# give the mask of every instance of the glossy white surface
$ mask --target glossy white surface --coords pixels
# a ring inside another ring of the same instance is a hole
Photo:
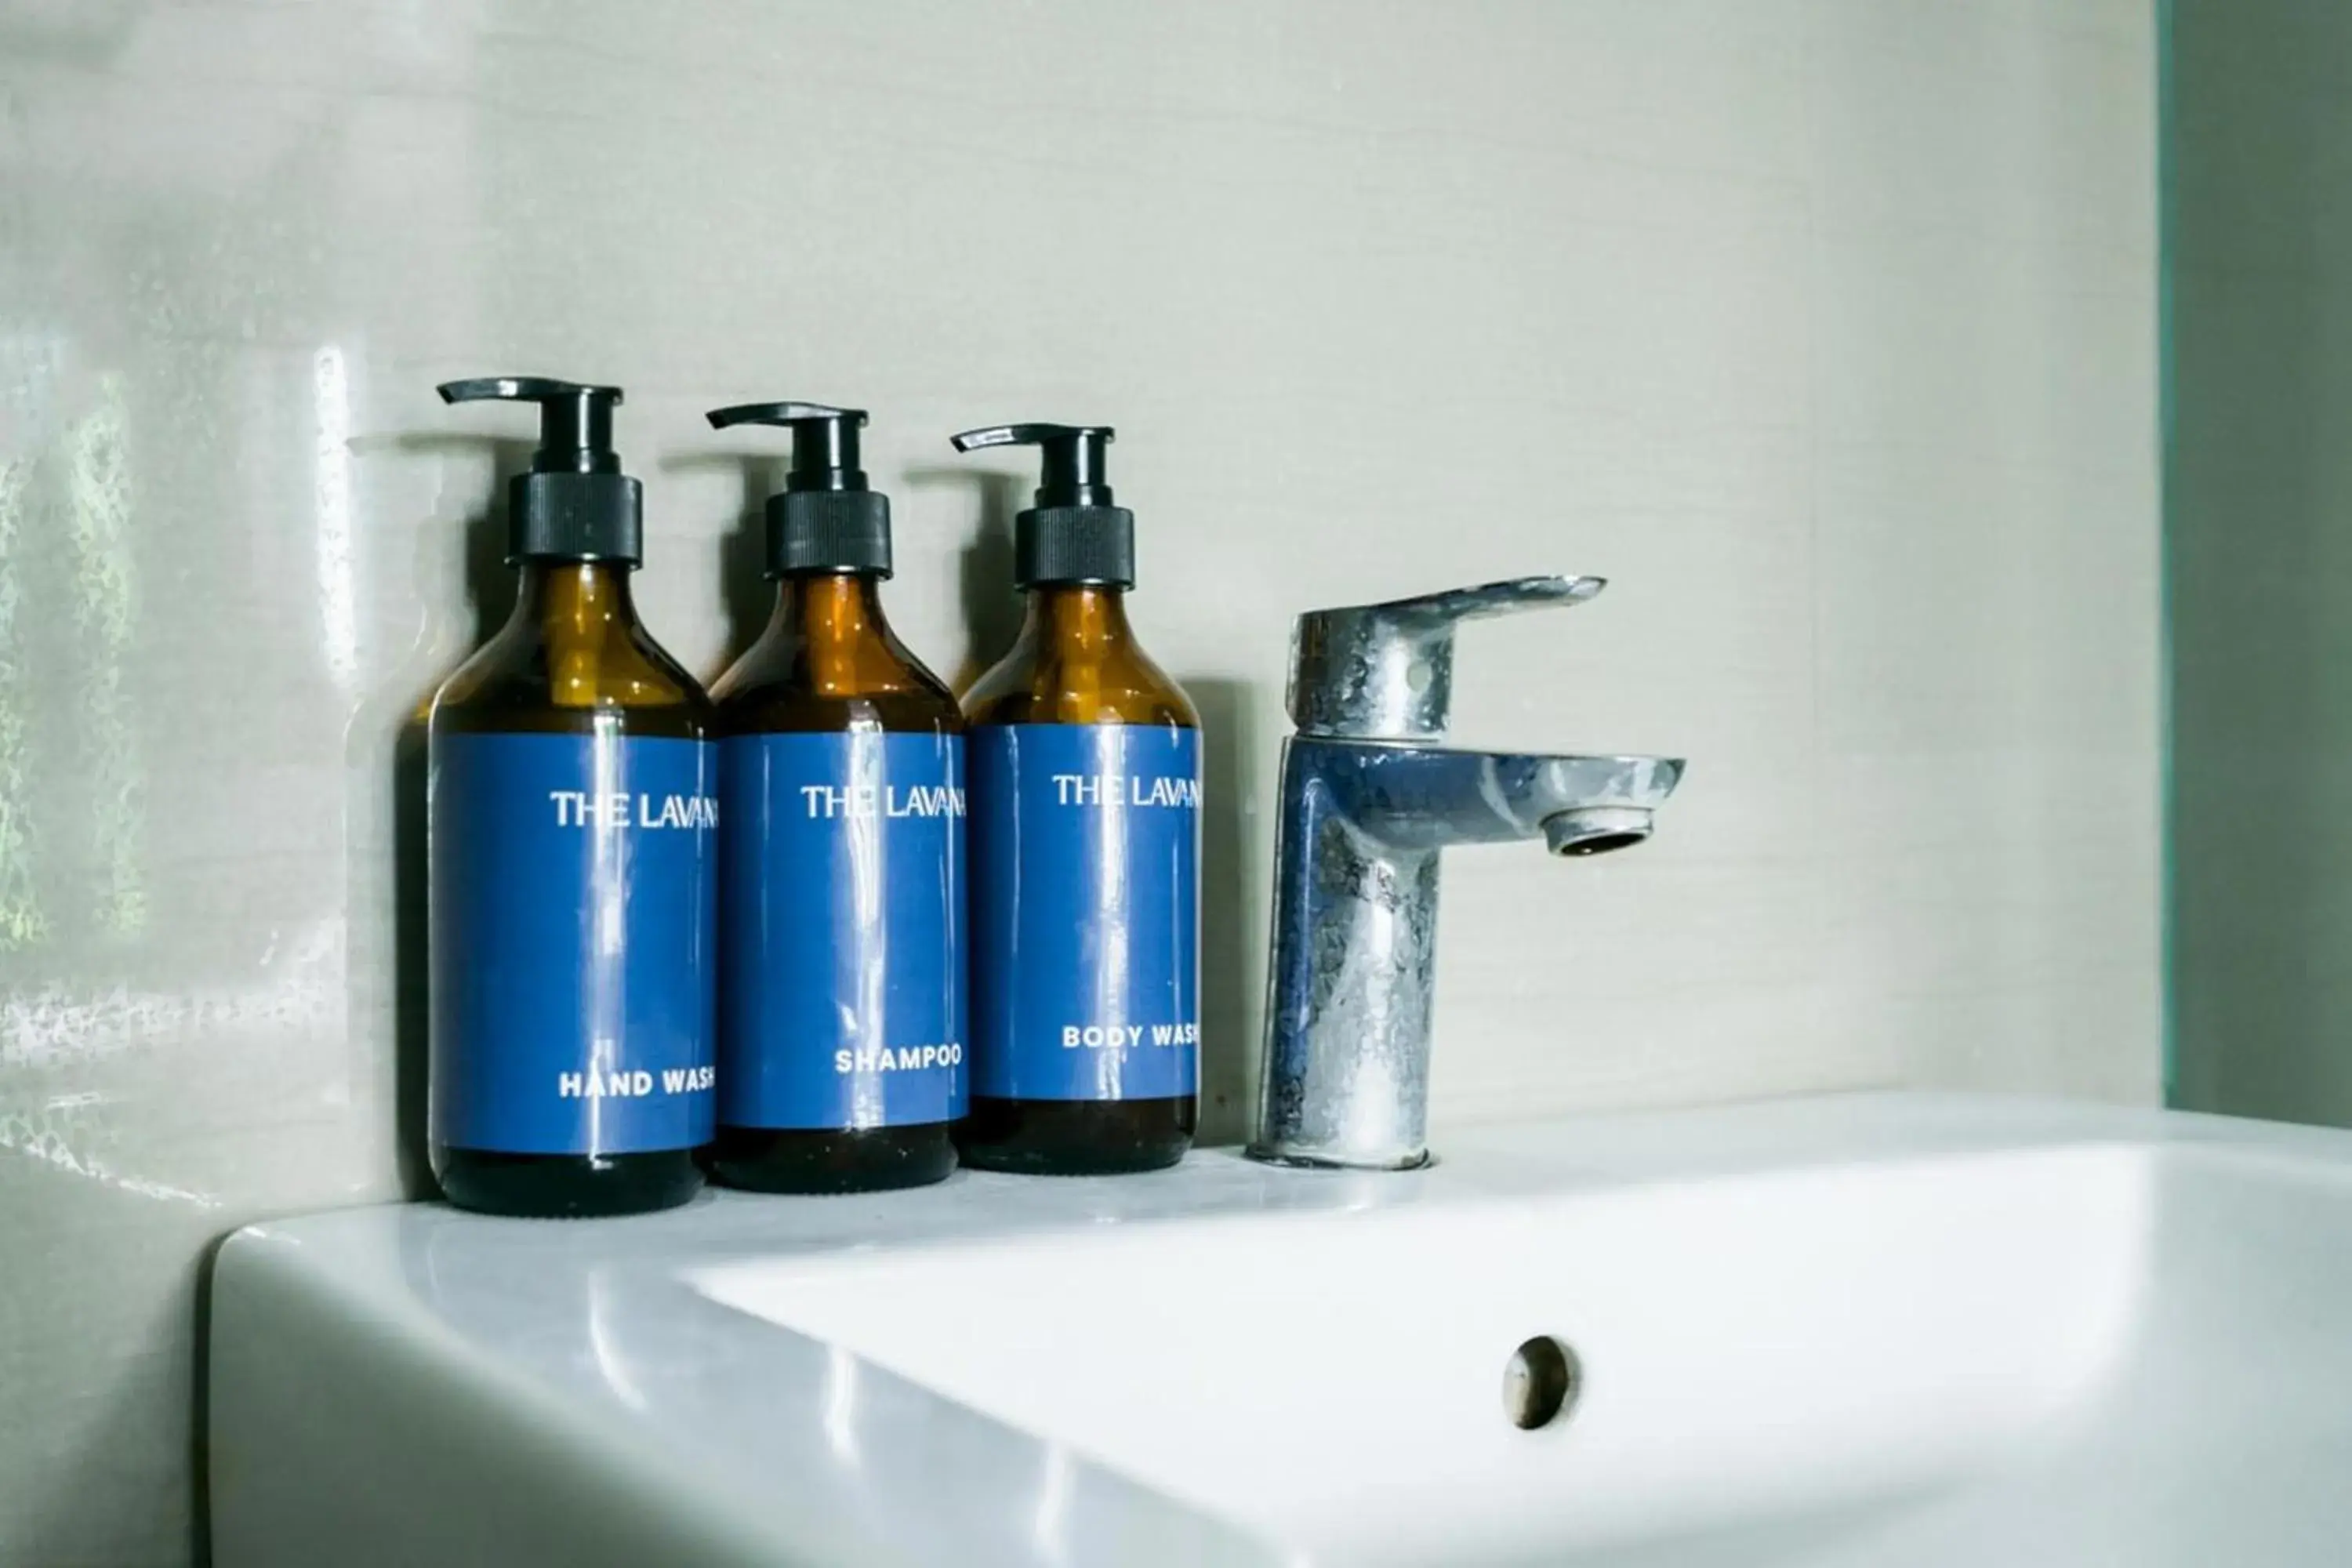
[[[2352,1134],[2029,1100],[1894,1095],[1486,1128],[1459,1134],[1430,1172],[1383,1175],[1271,1170],[1215,1152],[1154,1178],[1049,1182],[971,1175],[915,1194],[808,1203],[718,1195],[665,1219],[555,1225],[492,1221],[418,1206],[344,1212],[251,1228],[223,1251],[214,1327],[215,1519],[220,1568],[484,1559],[698,1564],[780,1563],[1914,1565],[2335,1564],[2352,1511],[2337,1479],[2352,1452]],[[1513,1348],[1551,1333],[1581,1355],[1587,1388],[1568,1418],[1535,1432],[1510,1425],[1496,1394]]]
[[[1270,791],[1288,619],[1296,610],[1544,569],[1606,574],[1610,593],[1569,621],[1475,628],[1461,653],[1456,730],[1467,743],[1687,754],[1695,769],[1659,838],[1638,853],[1574,867],[1497,849],[1448,865],[1433,1103],[1437,1136],[1491,1116],[1886,1083],[1992,1085],[2148,1099],[2158,1074],[2154,27],[2146,0],[1894,6],[1874,0],[1582,0],[1501,7],[1265,0],[1174,5],[492,0],[267,5],[0,0],[0,1561],[142,1568],[187,1555],[192,1299],[203,1245],[252,1216],[394,1195],[398,1045],[418,996],[402,960],[400,727],[504,603],[486,510],[520,451],[434,401],[436,379],[496,370],[568,372],[625,384],[620,449],[647,487],[649,622],[698,671],[715,671],[759,607],[742,521],[775,479],[782,443],[701,426],[719,401],[795,394],[870,405],[868,467],[897,507],[899,626],[944,671],[966,672],[1007,637],[1003,529],[1022,465],[955,459],[948,431],[1025,415],[1116,421],[1115,479],[1142,521],[1138,624],[1210,720],[1207,1076],[1212,1131],[1241,1135],[1262,984]]]

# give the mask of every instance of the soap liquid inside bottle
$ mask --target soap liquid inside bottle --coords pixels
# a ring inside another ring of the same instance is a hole
[[[615,563],[532,560],[523,565],[517,605],[506,626],[450,678],[434,700],[429,722],[433,741],[466,734],[592,735],[616,728],[625,736],[708,741],[712,710],[694,680],[652,640],[637,619],[630,595],[627,568]],[[500,1215],[537,1217],[590,1217],[663,1209],[684,1204],[703,1181],[693,1149],[574,1154],[519,1153],[445,1144],[436,1135],[430,1154],[444,1195],[459,1207]],[[496,1040],[472,1040],[467,1048],[496,1051]]]
[[[1128,724],[1198,731],[1199,718],[1186,694],[1145,654],[1129,627],[1120,590],[1093,584],[1052,584],[1030,589],[1025,623],[1013,649],[967,692],[963,705],[967,724]],[[1145,1171],[1175,1164],[1190,1148],[1197,1124],[1198,1095],[1110,1100],[1008,1099],[974,1093],[962,1137],[964,1161],[979,1168],[1036,1174],[1097,1174]]]
[[[866,731],[956,736],[963,730],[957,706],[946,686],[918,662],[890,629],[879,605],[877,579],[869,574],[813,570],[782,577],[772,622],[751,649],[713,686],[720,733],[727,736]],[[713,1175],[728,1184],[769,1193],[832,1194],[907,1187],[942,1180],[957,1166],[953,1122],[858,1128],[773,1128],[728,1125],[723,1118],[709,1158]]]

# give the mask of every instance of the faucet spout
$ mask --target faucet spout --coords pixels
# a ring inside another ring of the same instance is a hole
[[[1553,854],[1564,857],[1586,857],[1631,847],[1646,839],[1652,832],[1653,812],[1647,808],[1594,806],[1565,810],[1545,819],[1542,828],[1549,847]]]
[[[1683,768],[1681,761],[1637,757],[1511,754],[1297,736],[1289,741],[1284,758],[1314,780],[1319,796],[1340,807],[1356,826],[1392,848],[1425,849],[1545,837],[1554,818],[1570,817],[1570,827],[1594,812],[1633,813],[1642,820],[1672,792]],[[1609,831],[1630,831],[1634,816],[1595,819],[1614,825]]]
[[[1520,755],[1298,735],[1286,742],[1283,758],[1267,1028],[1254,1157],[1286,1163],[1405,1170],[1427,1163],[1426,1112],[1440,853],[1453,846],[1540,839],[1558,856],[1587,856],[1639,844],[1683,773],[1679,759]]]

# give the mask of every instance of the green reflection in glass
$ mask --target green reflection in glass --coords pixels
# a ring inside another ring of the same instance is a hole
[[[0,951],[16,951],[37,944],[47,934],[48,921],[40,905],[34,872],[34,844],[29,815],[28,718],[17,615],[21,601],[19,543],[33,465],[29,459],[0,460]]]
[[[95,406],[68,431],[66,440],[70,523],[75,551],[76,619],[88,645],[83,668],[83,715],[98,863],[97,918],[103,928],[127,934],[144,928],[148,905],[140,857],[143,823],[143,785],[132,741],[123,669],[132,634],[135,602],[135,570],[129,544],[131,507],[126,406],[121,377],[110,374],[100,379]]]

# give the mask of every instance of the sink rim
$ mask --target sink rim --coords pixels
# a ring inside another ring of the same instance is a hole
[[[1295,1563],[1290,1549],[877,1368],[859,1390],[888,1439],[921,1455],[921,1465],[861,1467],[856,1496],[821,1469],[781,1462],[792,1443],[821,1461],[832,1359],[845,1354],[706,1294],[702,1275],[764,1258],[876,1247],[966,1244],[1076,1227],[1259,1213],[1311,1214],[1630,1189],[1701,1178],[2098,1142],[2204,1146],[2352,1165],[2352,1133],[2136,1108],[1987,1095],[1886,1091],[1676,1111],[1573,1115],[1454,1131],[1437,1164],[1410,1173],[1301,1170],[1252,1163],[1234,1150],[1204,1150],[1173,1170],[1145,1176],[1047,1181],[966,1172],[931,1189],[847,1198],[790,1201],[718,1192],[667,1215],[585,1222],[504,1221],[419,1204],[346,1210],[247,1226],[224,1244],[215,1272],[211,1418],[215,1453],[268,1442],[268,1400],[245,1398],[236,1382],[292,1315],[305,1318],[354,1378],[372,1356],[406,1376],[471,1391],[470,1403],[583,1494],[623,1476],[688,1500],[705,1562],[774,1553],[794,1561],[1057,1561],[1050,1543],[1027,1537],[1006,1504],[1021,1481],[1057,1466],[1087,1516],[1116,1521],[1118,1538],[1079,1542],[1079,1561]],[[212,1517],[225,1564],[268,1525],[268,1498],[215,1468]],[[598,1358],[598,1316],[660,1326],[676,1357],[632,1367]],[[772,1410],[803,1412],[798,1436],[744,1446],[747,1377]]]

